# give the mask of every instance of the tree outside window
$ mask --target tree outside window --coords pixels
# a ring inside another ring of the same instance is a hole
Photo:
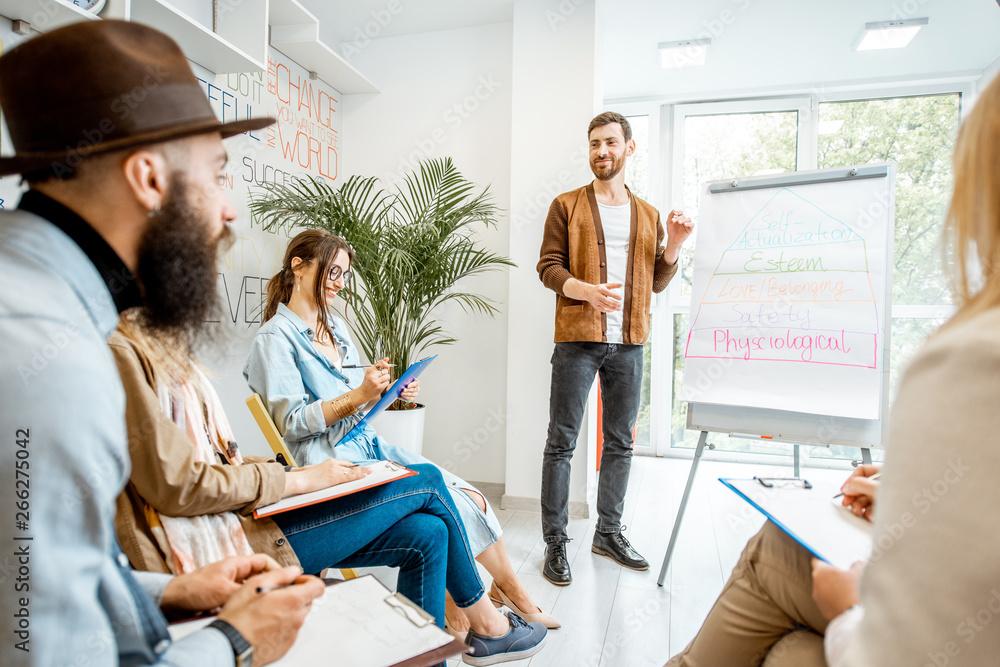
[[[799,168],[822,168],[892,161],[897,163],[895,192],[893,310],[890,370],[890,398],[907,364],[929,334],[943,322],[942,312],[951,308],[951,298],[942,268],[941,230],[952,187],[951,158],[959,122],[960,94],[948,94],[820,103],[815,118],[802,118],[794,111],[689,115],[683,119],[683,173],[681,199],[686,212],[697,220],[702,185],[707,181],[793,171]],[[686,432],[686,405],[676,400],[683,372],[683,349],[680,343],[687,330],[688,300],[691,294],[693,243],[688,243],[683,251],[682,285],[671,307],[673,330],[672,370],[673,402],[670,423],[672,447],[695,447],[698,433]],[[796,156],[802,154],[800,129],[808,122],[817,123],[816,165],[799,165]],[[721,448],[747,452],[790,454],[792,449],[723,438]],[[809,454],[814,457],[856,458],[857,449],[842,447],[816,447]]]

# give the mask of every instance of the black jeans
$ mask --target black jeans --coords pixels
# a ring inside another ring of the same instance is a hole
[[[597,501],[597,531],[603,533],[619,533],[632,456],[632,432],[638,416],[643,369],[643,346],[584,342],[556,343],[552,359],[552,377],[550,393],[550,419],[543,459],[541,498],[543,536],[546,543],[567,541],[568,504],[570,477],[570,460],[575,449],[588,395],[596,373],[600,377],[603,407],[602,425],[604,438]]]

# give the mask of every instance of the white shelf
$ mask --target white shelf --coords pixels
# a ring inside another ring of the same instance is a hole
[[[99,16],[83,10],[75,5],[58,0],[0,0],[0,15],[10,19],[27,21],[33,29],[39,32],[47,32],[74,23],[102,18],[124,18],[126,13],[126,0],[109,0]]]
[[[176,40],[188,58],[216,74],[244,72],[261,72],[266,70],[266,54],[262,44],[252,52],[245,46],[241,48],[213,32],[177,9],[159,0],[131,0],[130,20],[150,25],[166,33]],[[257,12],[252,11],[266,6],[266,0],[244,0],[240,7],[229,14],[246,17]],[[259,22],[262,38],[264,18],[262,14]]]
[[[312,71],[342,94],[380,93],[379,88],[340,55],[331,49],[318,38],[319,23],[315,16],[295,0],[270,0],[269,21],[271,27],[270,44],[306,69]]]
[[[379,88],[340,55],[319,40],[319,20],[296,0],[241,0],[237,7],[228,11],[220,9],[215,32],[163,0],[109,0],[100,15],[96,17],[63,0],[0,0],[0,14],[14,20],[27,20],[36,31],[45,32],[79,21],[113,18],[137,21],[157,28],[175,39],[189,59],[217,74],[266,71],[268,42],[267,27],[271,25],[269,44],[344,94],[379,93]]]
[[[280,26],[313,23],[318,23],[318,19],[307,9],[296,0],[270,0],[269,13],[268,19],[271,26]]]

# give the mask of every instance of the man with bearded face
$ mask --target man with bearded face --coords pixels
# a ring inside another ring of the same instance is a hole
[[[140,244],[138,279],[145,287],[145,308],[141,309],[140,316],[147,328],[160,331],[186,343],[189,350],[195,350],[200,338],[206,336],[210,330],[202,325],[216,314],[219,304],[217,285],[219,252],[232,244],[234,236],[228,221],[220,231],[214,232],[210,216],[211,206],[205,207],[205,201],[218,196],[219,187],[212,181],[201,194],[187,180],[187,174],[177,170],[171,176],[163,206],[153,216]]]
[[[693,229],[691,220],[678,211],[670,211],[665,231],[656,208],[635,196],[625,184],[625,165],[636,148],[627,118],[608,111],[593,118],[588,129],[590,167],[596,178],[587,186],[560,195],[552,202],[546,220],[537,271],[544,285],[556,293],[555,337],[550,394],[550,419],[543,459],[541,498],[543,536],[546,543],[545,578],[558,585],[570,584],[572,577],[566,553],[570,465],[586,403],[596,373],[600,377],[603,407],[603,444],[597,502],[598,521],[591,550],[634,570],[647,570],[649,565],[622,534],[621,518],[632,456],[632,432],[638,416],[643,368],[643,346],[649,334],[652,294],[663,291],[676,272],[680,248]]]
[[[123,387],[107,343],[123,310],[141,305],[153,324],[187,335],[193,318],[205,318],[215,301],[216,253],[236,212],[218,187],[228,157],[220,139],[272,123],[266,118],[220,124],[180,48],[168,36],[140,24],[106,20],[69,25],[26,41],[0,57],[0,100],[16,154],[0,158],[0,175],[21,174],[28,185],[16,211],[0,212],[0,404],[0,429],[5,435],[8,474],[0,485],[3,498],[18,498],[19,506],[0,513],[0,528],[20,568],[18,582],[8,576],[0,600],[0,665],[125,665],[148,664],[263,665],[278,658],[291,647],[312,600],[324,592],[320,581],[262,555],[236,556],[181,576],[134,572],[114,537],[115,503],[130,474]],[[177,642],[171,642],[162,611],[204,611],[222,606],[218,622]],[[279,587],[297,584],[260,596],[256,587]],[[141,102],[131,93],[144,90]],[[125,98],[133,103],[122,113]]]

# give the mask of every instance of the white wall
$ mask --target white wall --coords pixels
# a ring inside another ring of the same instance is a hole
[[[510,23],[376,39],[352,57],[352,63],[382,89],[380,94],[344,97],[344,175],[379,176],[387,188],[400,172],[408,171],[424,158],[451,157],[462,174],[479,186],[489,185],[497,203],[503,210],[498,229],[483,233],[483,242],[493,251],[508,254],[508,204],[510,200],[511,27]],[[421,378],[421,401],[428,405],[423,454],[470,480],[499,483],[504,481],[507,356],[508,299],[506,270],[469,280],[462,288],[477,291],[493,300],[502,312],[496,319],[467,315],[457,306],[448,306],[438,316],[460,341],[452,346],[437,346],[429,351],[440,355]]]
[[[269,49],[270,71],[256,74],[215,75],[197,64],[190,63],[218,118],[223,122],[267,115],[278,117],[280,122],[266,129],[238,135],[225,141],[229,155],[225,191],[239,214],[234,226],[236,244],[220,259],[218,279],[223,309],[216,327],[219,345],[201,357],[219,394],[237,440],[245,454],[270,455],[270,449],[244,402],[250,391],[241,373],[252,338],[258,329],[265,282],[280,268],[288,236],[266,232],[251,225],[247,204],[253,181],[274,181],[306,174],[330,178],[331,182],[339,183],[341,120],[339,93],[322,81],[310,81],[307,71],[273,48]],[[19,175],[0,179],[0,208],[13,208],[20,198]],[[8,50],[25,39],[11,33],[9,21],[0,17],[0,45]],[[4,127],[2,149],[4,154],[13,154],[13,148]]]
[[[597,12],[594,2],[550,4],[527,0],[515,2],[514,17],[513,107],[510,134],[512,162],[510,254],[521,268],[509,275],[511,300],[508,321],[506,501],[519,508],[540,495],[542,453],[547,429],[555,300],[554,294],[542,285],[535,270],[546,212],[555,195],[582,186],[592,180],[587,164],[586,127],[596,111],[601,88],[595,74],[600,57],[596,38]],[[570,501],[575,504],[586,501],[595,461],[590,429],[584,429],[579,438],[573,469]]]
[[[1000,76],[1000,57],[999,57],[986,67],[983,75],[978,84],[979,89],[985,88],[995,77]]]
[[[429,405],[424,450],[428,457],[471,480],[506,483],[506,500],[514,506],[536,507],[540,489],[542,451],[547,429],[555,296],[541,284],[535,271],[545,213],[554,196],[592,180],[586,161],[586,127],[599,105],[597,22],[594,2],[551,4],[527,1],[515,3],[513,23],[376,39],[351,61],[383,90],[379,95],[347,96],[344,101],[344,174],[376,175],[389,181],[422,157],[452,156],[460,170],[476,183],[490,184],[500,206],[506,209],[499,230],[484,237],[491,248],[509,254],[519,267],[478,280],[473,284],[497,302],[503,313],[494,320],[466,316],[455,308],[442,316],[462,340],[454,346],[437,348],[441,356],[422,378],[422,396]],[[571,509],[583,513],[594,479],[593,414],[585,422],[572,476]]]
[[[343,180],[341,166],[342,113],[339,92],[321,80],[310,80],[307,70],[271,47],[267,73],[216,75],[195,64],[191,64],[221,121],[268,115],[279,119],[277,123],[263,130],[238,135],[225,141],[229,155],[225,191],[239,214],[234,226],[236,243],[221,259],[219,267],[222,312],[216,330],[222,343],[203,357],[241,449],[247,454],[270,455],[271,450],[244,402],[250,391],[241,373],[252,339],[260,325],[267,281],[281,268],[289,234],[266,232],[251,223],[247,205],[251,190],[259,190],[258,182],[289,182],[293,177],[308,175],[323,178],[335,185]]]

